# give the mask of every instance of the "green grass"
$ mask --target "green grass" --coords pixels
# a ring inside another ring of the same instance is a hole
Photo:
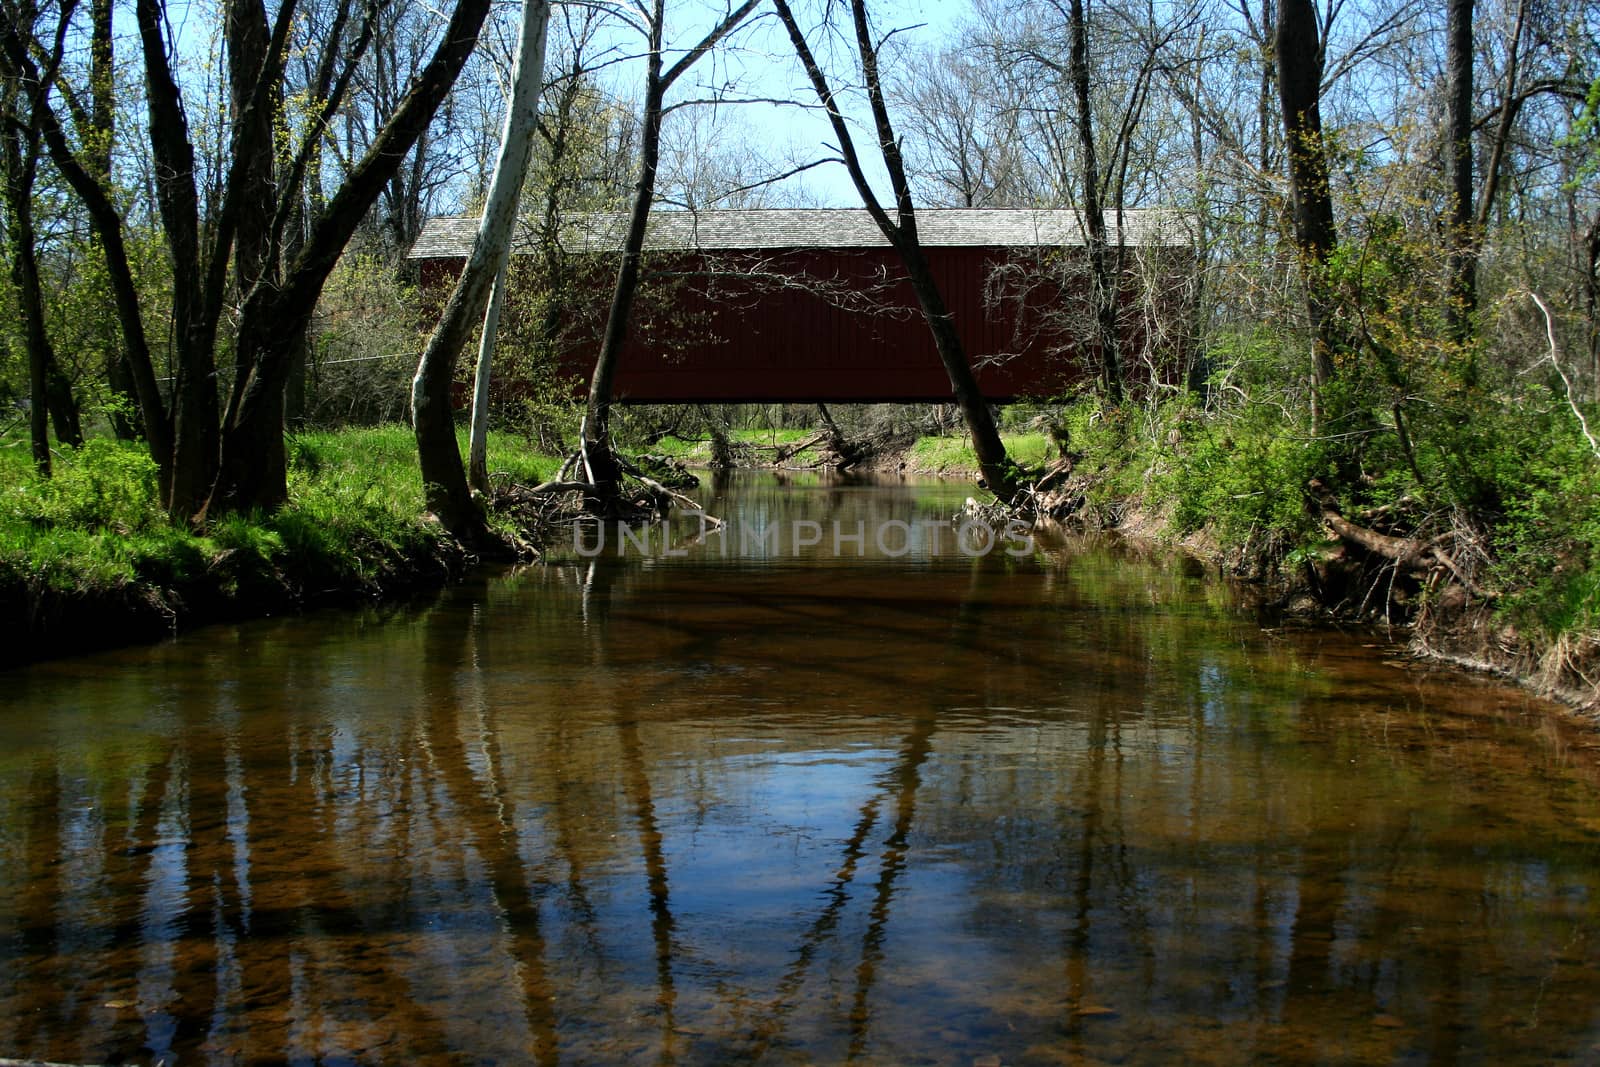
[[[645,451],[651,454],[681,460],[688,460],[699,457],[709,456],[709,446],[703,441],[683,439],[670,435],[661,439]]]
[[[730,433],[730,440],[760,446],[770,446],[789,445],[813,436],[818,432],[816,428],[795,428],[769,429],[752,428],[735,430]]]
[[[938,473],[969,473],[977,470],[978,463],[969,438],[962,436],[923,436],[915,442],[907,458],[915,469]],[[1002,433],[1002,440],[1011,459],[1021,467],[1040,467],[1048,457],[1051,443],[1041,430],[1021,433]]]
[[[764,448],[794,444],[816,435],[817,428],[795,428],[773,429],[748,428],[730,430],[728,436],[732,444]],[[690,463],[708,461],[712,455],[710,441],[702,438],[685,440],[669,435],[644,451]],[[813,462],[817,458],[814,449],[806,449],[789,457],[790,462],[799,463]]]
[[[442,548],[443,531],[422,519],[423,499],[411,430],[403,426],[292,435],[287,442],[289,502],[275,513],[224,516],[201,532],[168,522],[160,506],[154,464],[142,448],[101,439],[57,456],[53,478],[38,477],[24,448],[0,448],[0,593],[91,595],[145,589],[158,593],[192,585],[227,599],[246,599],[257,593],[316,595],[330,589],[375,588],[407,574]],[[559,468],[560,459],[528,451],[518,438],[498,434],[490,438],[490,475],[525,483],[539,482]]]

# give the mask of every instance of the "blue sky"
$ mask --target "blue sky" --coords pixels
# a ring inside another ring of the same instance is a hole
[[[693,69],[680,84],[679,96],[703,96],[706,86],[732,83],[743,97],[798,100],[815,105],[815,96],[792,52],[787,36],[770,8],[763,8],[756,22],[739,35],[735,45]],[[795,163],[835,154],[830,147],[837,141],[825,116],[817,109],[756,103],[720,109],[781,173],[786,160]],[[934,3],[880,2],[871,6],[878,32],[905,28],[895,39],[915,47],[948,40],[956,23],[971,10],[967,2]],[[828,163],[789,180],[786,186],[819,206],[859,206],[860,201],[843,165]],[[700,38],[723,8],[685,2],[674,12],[669,4],[669,43],[685,46]],[[888,200],[887,181],[878,162],[870,132],[863,134],[864,116],[856,123],[857,144],[880,198]],[[829,73],[837,86],[857,79],[848,54],[838,51]],[[818,17],[815,6],[802,2],[794,4],[803,23]],[[612,86],[620,93],[639,80],[620,71]],[[684,113],[669,117],[668,123],[685,121]],[[811,43],[814,51],[824,43],[818,34]]]

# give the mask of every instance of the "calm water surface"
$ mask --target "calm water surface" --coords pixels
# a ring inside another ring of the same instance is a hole
[[[818,522],[821,546],[672,541],[686,556],[574,558],[475,582],[419,607],[213,628],[178,641],[0,673],[0,1055],[83,1062],[1092,1064],[1097,1063],[1600,1062],[1600,749],[1520,693],[1408,664],[1373,635],[1268,630],[1189,566],[1078,545],[968,559],[920,526],[885,559],[870,535],[878,522],[948,517],[966,494],[962,486],[850,486],[750,477],[706,498],[711,511],[744,524]],[[832,523],[870,536],[832,553]]]

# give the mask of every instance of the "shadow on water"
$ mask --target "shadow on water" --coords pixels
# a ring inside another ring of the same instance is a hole
[[[648,551],[611,552],[481,579],[403,611],[268,621],[6,674],[0,717],[0,1056],[83,1062],[949,1063],[1545,1062],[1599,1057],[1600,784],[1595,744],[1516,692],[1416,668],[1372,635],[1263,633],[1231,594],[1180,564],[1092,544],[968,557],[935,536],[966,494],[958,485],[732,477],[708,494],[708,508],[727,520],[823,534],[726,548],[680,524]],[[893,519],[914,531],[893,553],[848,534]]]

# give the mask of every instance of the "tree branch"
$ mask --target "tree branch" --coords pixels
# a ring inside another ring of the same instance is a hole
[[[1576,401],[1572,384],[1559,359],[1559,349],[1555,333],[1553,317],[1546,303],[1535,293],[1530,290],[1526,293],[1540,310],[1544,319],[1549,350],[1548,358],[1562,380],[1568,405],[1580,425],[1583,434],[1596,458],[1600,460],[1600,444],[1592,432],[1584,415]]]

